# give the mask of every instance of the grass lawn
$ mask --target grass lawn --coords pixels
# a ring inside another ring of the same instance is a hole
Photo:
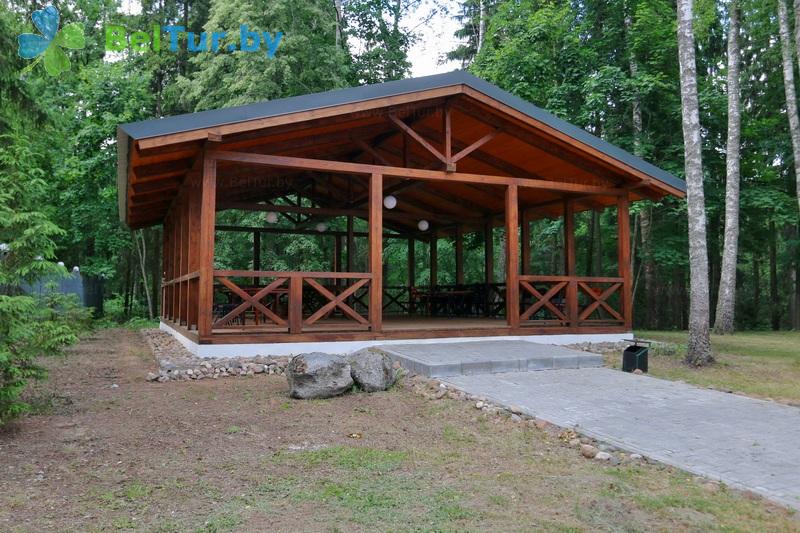
[[[355,393],[324,401],[289,400],[284,377],[266,376],[158,384],[143,381],[154,362],[136,331],[101,330],[60,358],[48,360],[52,379],[30,391],[38,412],[0,431],[0,531],[467,531],[800,531],[796,514],[758,498],[700,480],[666,466],[637,463],[615,466],[586,459],[553,432],[474,409],[472,403],[417,394],[408,382],[384,393]]]
[[[659,350],[650,350],[649,369],[651,375],[673,380],[680,380],[697,385],[800,405],[800,332],[742,332],[727,336],[712,335],[712,343],[716,363],[708,367],[699,369],[691,368],[682,363],[687,341],[687,333],[675,331],[636,331],[637,337],[673,343],[677,345],[674,353],[665,354]],[[606,355],[606,363],[617,368],[621,365],[621,356],[617,354]]]

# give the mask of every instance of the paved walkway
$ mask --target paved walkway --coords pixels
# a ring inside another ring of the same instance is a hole
[[[563,427],[578,427],[581,433],[624,449],[733,486],[758,493],[770,499],[800,510],[800,409],[771,402],[758,400],[645,376],[638,376],[604,368],[587,368],[501,374],[450,376],[446,381],[467,392],[484,396],[501,405],[519,405],[526,413]]]
[[[531,370],[548,370],[564,368],[573,368],[598,367],[602,366],[602,356],[561,346],[514,340],[494,340],[440,343],[392,344],[376,346],[394,360],[399,361],[403,367],[413,372],[430,377],[444,377],[474,374],[517,372],[525,372]]]

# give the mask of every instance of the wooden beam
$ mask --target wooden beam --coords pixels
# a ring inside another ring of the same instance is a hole
[[[369,270],[371,277],[369,296],[369,319],[372,332],[380,332],[382,328],[382,312],[383,272],[382,239],[383,190],[382,186],[383,176],[378,173],[373,173],[370,178],[369,232]]]
[[[493,225],[491,221],[487,221],[484,226],[484,277],[486,285],[494,283],[494,252],[493,229]]]
[[[501,130],[498,128],[482,137],[463,149],[453,156],[451,160],[454,164],[478,149],[482,146],[495,138],[499,134]]]
[[[239,226],[233,225],[216,225],[215,231],[240,232],[250,233],[257,232],[267,234],[294,235],[321,235],[316,229],[302,228],[287,228],[265,227]],[[404,239],[408,238],[408,234],[394,233],[383,232],[383,239]],[[346,238],[348,233],[344,231],[327,230],[323,235],[333,237],[340,236]],[[354,237],[369,237],[369,232],[353,232]]]
[[[204,157],[201,184],[201,205],[199,234],[199,262],[198,269],[200,273],[198,299],[198,335],[203,336],[212,335],[212,313],[213,301],[215,220],[216,214],[216,174],[217,160]]]
[[[626,173],[634,175],[635,177],[653,187],[680,198],[685,197],[686,193],[643,172],[606,154],[595,148],[580,142],[554,127],[545,124],[511,107],[501,103],[465,85],[464,93],[471,98],[483,103],[487,107],[498,111],[535,129],[556,140],[569,145],[577,145],[579,151],[589,155],[605,164],[621,170]],[[485,114],[478,113],[478,120],[486,120]],[[459,107],[460,111],[466,112],[463,107]],[[524,132],[523,128],[518,128]],[[526,138],[531,134],[526,134]]]
[[[567,286],[566,293],[567,316],[571,327],[578,327],[578,288],[576,278],[575,221],[574,217],[575,209],[575,204],[573,199],[568,199],[564,201],[564,240],[565,274],[571,278]]]
[[[383,165],[392,166],[392,163],[388,162],[384,157],[384,156],[377,152],[377,150],[361,139],[353,138],[353,142],[358,146],[365,152],[371,155],[378,162]]]
[[[464,284],[464,257],[463,234],[463,226],[459,224],[456,228],[455,241],[455,265],[456,273],[455,271],[456,284]]]
[[[346,246],[347,250],[346,263],[347,272],[353,272],[354,266],[355,243],[354,234],[354,220],[352,216],[347,216],[346,239],[347,239]]]
[[[518,187],[513,183],[507,187],[506,192],[505,224],[506,234],[506,302],[507,306],[506,313],[508,326],[514,329],[518,328],[520,324],[519,285],[519,228],[518,205]]]
[[[522,269],[522,274],[526,275],[530,274],[531,251],[530,232],[530,222],[525,213],[522,213],[521,218],[521,229],[522,251],[521,255]]]
[[[410,103],[415,104],[423,100],[427,100],[449,96],[463,92],[463,84],[451,86],[356,102],[316,109],[232,123],[214,127],[215,131],[222,135],[231,135],[256,130],[326,118],[330,118],[345,114],[376,110]],[[206,139],[209,128],[205,128],[182,132],[169,134],[137,140],[138,150],[147,150],[173,144]]]
[[[298,334],[302,331],[303,313],[303,278],[298,276],[292,276],[289,281],[288,312],[289,334]]]
[[[527,179],[531,178],[544,180],[543,177],[535,173],[512,164],[500,158],[476,148],[469,156],[513,177]],[[462,142],[456,137],[452,138],[453,147],[457,150],[463,150],[469,146],[466,142]],[[434,137],[436,132],[434,130],[420,126],[416,129],[423,135],[430,137]],[[502,128],[498,128],[499,132]]]
[[[620,196],[617,201],[618,223],[618,275],[623,278],[622,295],[622,309],[626,328],[632,329],[632,309],[633,305],[632,296],[632,278],[631,257],[630,232],[629,199],[625,196]]]
[[[454,172],[456,169],[455,163],[452,159],[452,130],[450,104],[446,101],[443,107],[443,139],[444,153],[446,168],[447,172]]]
[[[253,270],[261,270],[261,232],[257,231],[253,231]],[[255,285],[259,282],[258,278],[252,278],[252,284]]]
[[[416,240],[413,238],[408,238],[407,243],[407,279],[409,291],[415,286],[416,274],[415,244]]]
[[[447,158],[426,140],[420,135],[401,120],[394,114],[388,115],[388,119],[399,128],[407,135],[413,139],[429,152],[446,165],[448,164]]]
[[[436,230],[431,230],[429,257],[429,269],[430,287],[432,291],[438,284],[438,236]]]
[[[456,181],[494,185],[512,185],[527,188],[580,193],[618,196],[626,192],[623,188],[608,187],[542,180],[516,178],[501,176],[475,174],[397,167],[304,158],[216,150],[207,152],[207,156],[219,160],[287,168],[293,168],[325,172],[368,175],[378,173],[387,176],[424,180],[435,180]]]
[[[322,207],[289,206],[285,205],[265,204],[256,202],[234,201],[225,201],[218,204],[219,211],[233,209],[249,211],[259,211],[283,213],[294,213],[325,217],[352,216],[364,219],[368,218],[369,214],[368,210],[330,208]],[[392,220],[418,221],[419,216],[411,213],[405,213],[401,210],[392,210],[384,214],[384,218]],[[453,220],[453,216],[440,219],[444,220]],[[292,220],[296,225],[298,221]],[[431,216],[435,219],[440,217]]]

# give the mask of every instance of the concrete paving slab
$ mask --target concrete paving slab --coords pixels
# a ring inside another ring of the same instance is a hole
[[[573,427],[582,433],[615,446],[729,485],[758,493],[770,499],[800,511],[800,408],[701,388],[683,383],[630,374],[606,368],[557,369],[549,372],[526,372],[447,377],[445,381],[466,392],[488,398],[500,405],[518,405],[525,413],[564,427]]]
[[[602,356],[559,346],[522,341],[499,340],[451,343],[404,344],[381,345],[376,347],[386,353],[393,359],[409,370],[430,377],[450,377],[448,376],[525,372],[531,370],[547,370],[555,368],[573,368],[598,367],[602,365]]]

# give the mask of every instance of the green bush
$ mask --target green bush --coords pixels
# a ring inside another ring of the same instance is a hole
[[[46,378],[46,371],[34,361],[38,356],[59,354],[62,349],[78,340],[78,335],[91,327],[91,312],[80,305],[75,295],[63,295],[50,290],[40,298],[23,295],[0,295],[0,426],[30,409],[30,405],[19,399],[28,380]]]

